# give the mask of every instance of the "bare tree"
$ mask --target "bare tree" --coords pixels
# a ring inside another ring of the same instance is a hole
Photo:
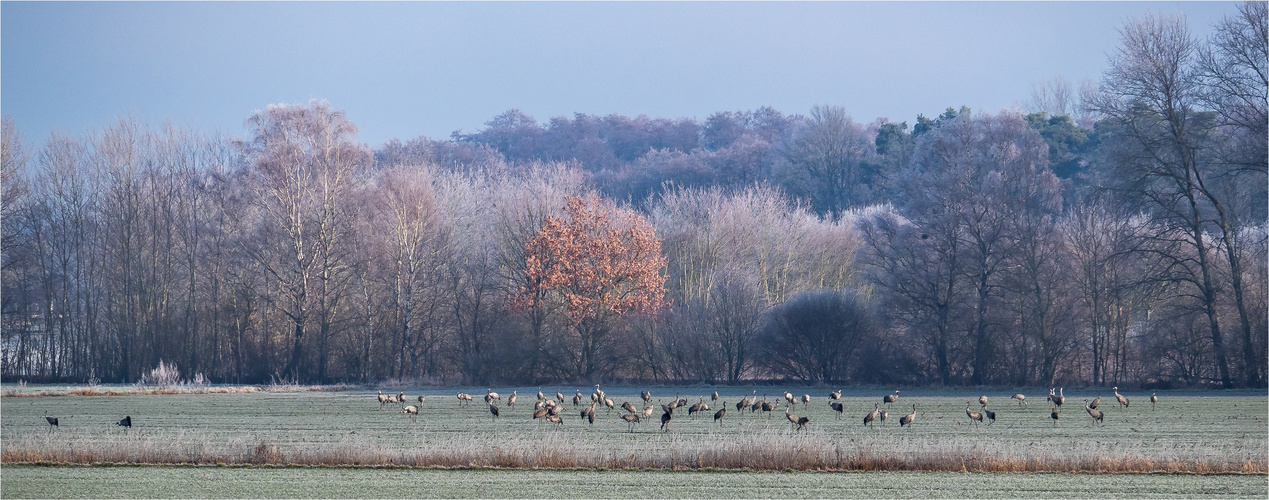
[[[302,369],[305,328],[317,313],[321,333],[320,344],[325,344],[333,316],[343,295],[348,269],[342,245],[348,234],[351,216],[346,206],[356,169],[369,163],[369,152],[353,141],[357,129],[342,111],[333,110],[326,102],[311,101],[308,105],[274,105],[256,113],[246,121],[254,137],[241,144],[252,166],[254,182],[257,186],[256,201],[260,212],[258,241],[245,248],[279,285],[281,297],[269,301],[292,322],[291,353],[283,373],[293,377],[308,376],[308,371]],[[318,377],[324,376],[326,352],[319,352]]]

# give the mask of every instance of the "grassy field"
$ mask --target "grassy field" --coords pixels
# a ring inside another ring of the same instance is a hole
[[[903,391],[884,424],[865,428],[862,419],[887,390],[844,392],[845,413],[840,419],[828,406],[827,389],[797,389],[795,395],[811,394],[812,404],[792,407],[794,413],[811,418],[806,432],[795,432],[780,409],[769,414],[736,411],[734,403],[753,389],[725,388],[710,411],[691,418],[685,408],[677,410],[667,432],[659,431],[660,410],[629,433],[617,410],[597,409],[595,425],[585,424],[569,401],[562,426],[530,418],[537,388],[520,388],[517,406],[505,407],[511,388],[494,388],[503,395],[500,418],[494,420],[481,400],[485,388],[427,389],[384,387],[385,392],[428,395],[420,415],[412,418],[393,406],[380,407],[373,390],[326,392],[89,396],[5,398],[0,403],[0,456],[5,464],[28,463],[387,465],[465,467],[652,469],[846,470],[1028,472],[1240,472],[1256,474],[1263,489],[1269,453],[1269,400],[1263,392],[1167,392],[1153,409],[1146,394],[1129,393],[1131,408],[1119,408],[1109,391],[1102,393],[1105,425],[1094,425],[1082,407],[1084,397],[1096,397],[1097,391],[1071,391],[1055,427],[1041,391],[1030,392],[1031,406],[1019,407],[1002,392],[987,392],[998,419],[994,425],[970,424],[964,404],[980,394],[961,391]],[[694,403],[713,388],[652,388],[654,403],[670,401],[676,392]],[[608,396],[619,405],[626,400],[642,408],[638,388],[611,388]],[[916,424],[900,429],[897,420],[917,405]],[[783,389],[757,388],[757,396],[782,401]],[[726,400],[728,411],[721,427],[713,424],[712,414]],[[474,394],[476,401],[466,407],[453,396],[456,389]],[[130,414],[135,426],[130,432],[112,424]],[[543,387],[543,393],[563,392],[571,399],[574,387]],[[57,430],[44,423],[44,414],[61,418]],[[30,387],[26,391],[57,389]]]
[[[1173,475],[1007,474],[928,472],[816,473],[567,471],[551,470],[445,470],[423,469],[163,466],[159,467],[5,466],[0,487],[0,498],[355,498],[407,496],[413,498],[514,498],[533,497],[578,498],[914,498],[1266,498],[1268,481],[1264,475],[1203,476]]]

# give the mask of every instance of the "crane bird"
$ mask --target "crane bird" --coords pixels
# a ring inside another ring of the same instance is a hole
[[[541,389],[540,385],[538,388],[537,395],[536,395],[538,400],[542,400],[545,399],[545,396],[541,390]]]
[[[1059,408],[1062,406],[1065,401],[1064,392],[1064,388],[1059,388],[1058,396],[1054,396],[1051,388],[1050,397],[1051,401]]]
[[[982,408],[982,412],[986,419],[992,421],[988,425],[994,424],[996,417],[996,412],[993,411],[986,408],[985,404]]]
[[[499,417],[500,413],[498,407],[491,403],[489,405],[489,410],[492,416],[491,418],[495,418]]]
[[[518,395],[518,391],[514,390],[513,389],[513,393],[509,396],[507,403],[507,406],[510,407],[514,405],[517,399]]]
[[[378,390],[378,393],[377,398],[381,405],[381,409],[388,401],[389,396],[383,394],[381,390]]]
[[[829,398],[833,400],[839,400],[841,397],[841,390],[836,391],[830,392]]]
[[[722,419],[725,415],[727,410],[726,402],[724,401],[721,409],[714,413],[714,422],[718,424],[721,428],[722,424]]]
[[[50,430],[54,427],[59,427],[59,421],[58,417],[51,417],[46,414],[45,417],[46,420],[50,426]]]
[[[661,416],[661,430],[668,432],[668,424],[671,420],[671,413],[667,412]]]
[[[1027,404],[1025,395],[1020,393],[1016,393],[1010,398],[1017,400],[1019,405],[1025,405]]]
[[[546,417],[548,414],[548,410],[544,408],[535,410],[532,416],[535,420]]]
[[[901,427],[912,424],[914,422],[916,415],[916,406],[917,405],[913,404],[913,411],[905,416],[901,417],[900,422]]]
[[[581,400],[582,398],[580,392],[573,397],[573,403],[575,407],[580,405]]]
[[[546,418],[547,421],[554,423],[562,427],[563,419],[556,415],[548,415]]]
[[[1153,410],[1158,401],[1158,399],[1156,393],[1152,393],[1151,398],[1150,396],[1150,401],[1152,405],[1152,410]]]
[[[884,409],[879,409],[878,420],[883,426],[885,421],[888,417],[888,411]]]
[[[1091,401],[1088,406],[1091,408],[1096,409],[1100,403],[1101,396],[1099,395]]]
[[[1120,395],[1117,391],[1117,387],[1113,387],[1114,394],[1116,399],[1119,404],[1126,408],[1129,406],[1129,400],[1126,396]]]
[[[634,405],[629,402],[623,402],[621,406],[624,409],[629,412],[633,414],[638,413],[638,412]]]
[[[119,426],[127,428],[132,428],[132,421],[130,416],[126,416],[115,424]]]
[[[601,400],[606,399],[606,393],[600,389],[600,387],[597,383],[595,386],[595,396],[596,394],[598,400],[603,401]]]
[[[792,425],[797,426],[799,425],[799,420],[796,414],[791,413],[789,406],[786,406],[786,412],[785,410],[786,419],[790,421]]]
[[[651,402],[652,396],[649,390],[641,390],[641,398],[645,403],[646,404]]]
[[[402,413],[409,414],[412,419],[416,419],[419,412],[419,408],[413,405],[409,405],[402,409]]]
[[[833,401],[830,401],[829,405],[837,414],[837,416],[840,420],[844,407],[845,406],[841,403]]]
[[[977,412],[970,410],[970,406],[972,403],[972,401],[967,401],[967,405],[965,411],[968,417],[972,421],[976,421],[980,423],[983,421],[983,415],[979,412]]]
[[[796,423],[797,427],[796,431],[800,431],[805,429],[806,424],[810,421],[808,417],[803,416],[798,419]]]
[[[421,395],[417,398],[419,405],[418,405],[421,409],[422,404],[425,402],[426,398],[424,395]]]
[[[896,390],[893,394],[889,394],[883,397],[883,402],[887,404],[896,402],[899,396],[900,391]]]
[[[703,399],[703,395],[698,403],[694,404],[689,407],[689,416],[693,416],[697,412],[703,411],[703,405],[704,407]]]
[[[717,401],[719,400],[719,396],[717,391],[715,390],[712,395],[711,401]]]
[[[620,418],[624,420],[628,423],[628,431],[633,433],[633,425],[640,423],[641,420],[639,415],[632,412],[633,413],[619,415],[619,419]]]
[[[615,408],[615,405],[612,399],[608,398],[604,398],[604,404],[611,410]]]
[[[874,403],[874,410],[870,412],[864,417],[863,422],[864,425],[867,426],[877,418],[879,414],[879,404]]]
[[[556,396],[556,398],[560,404],[565,402],[565,398],[562,393],[557,391]]]
[[[808,394],[804,394],[802,398],[802,401],[804,405],[806,405],[810,403],[811,399],[809,395]]]
[[[980,405],[985,406],[987,405],[988,399],[986,395],[980,395],[979,399],[978,397],[978,403],[979,401]]]
[[[642,417],[645,418],[649,418],[653,415],[654,411],[654,407],[652,405],[648,405],[650,406],[645,407],[642,413]]]
[[[562,412],[563,406],[561,405],[550,405],[545,408],[549,416],[555,416]]]
[[[399,392],[397,396],[396,397],[396,402],[399,404],[404,405],[405,397],[405,396],[404,392]]]
[[[797,400],[795,396],[794,396],[790,393],[786,391],[784,393],[784,397],[790,406],[791,405],[795,405],[797,404]]]
[[[1104,414],[1102,411],[1094,409],[1087,405],[1088,401],[1086,398],[1085,403],[1086,403],[1085,408],[1086,411],[1093,420],[1094,424],[1099,423],[1099,422],[1104,423],[1103,416],[1104,418]]]
[[[1059,419],[1059,415],[1058,410],[1056,406],[1055,406],[1051,408],[1051,412],[1050,417],[1053,421],[1053,423],[1054,427],[1055,427]]]

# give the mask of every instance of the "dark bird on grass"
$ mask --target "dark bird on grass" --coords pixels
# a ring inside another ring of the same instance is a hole
[[[404,405],[405,398],[404,392],[399,392],[397,396],[396,397],[396,403]]]
[[[1115,397],[1119,404],[1126,408],[1129,406],[1129,400],[1126,396],[1120,395],[1117,391],[1117,387],[1114,387],[1113,389]]]
[[[883,402],[887,404],[893,403],[897,401],[900,391],[896,390],[894,394],[889,394],[883,397]]]
[[[50,429],[53,427],[59,427],[59,420],[57,417],[53,417],[47,416],[47,412],[45,412],[45,418],[49,425],[51,426]]]
[[[623,402],[621,407],[627,411],[633,414],[638,413],[638,412],[635,406],[629,402]]]
[[[784,397],[790,406],[791,405],[796,405],[797,403],[797,399],[790,393],[786,391],[784,393]]]
[[[806,425],[810,421],[808,417],[803,416],[798,419],[796,423],[797,427],[796,431],[800,431],[804,429]]]
[[[565,402],[565,398],[562,393],[557,391],[556,396],[556,398],[560,404]]]
[[[840,418],[844,408],[844,404],[834,401],[829,403],[830,407],[837,413],[838,418]]]
[[[538,419],[546,417],[548,414],[548,410],[544,408],[533,411],[533,419]]]
[[[389,396],[383,394],[381,390],[379,390],[378,393],[377,398],[381,405],[381,407],[387,403],[389,398]]]
[[[718,392],[716,391],[714,391],[712,395],[711,401],[717,401],[719,398]]]
[[[976,421],[980,423],[983,421],[983,415],[979,412],[977,412],[970,410],[970,406],[972,403],[972,401],[967,401],[967,406],[965,412],[971,421]]]
[[[492,404],[489,405],[489,410],[492,416],[491,418],[497,418],[500,414],[499,408]]]
[[[767,412],[773,412],[776,406],[776,403],[772,403],[764,401],[762,403],[762,411]]]
[[[513,393],[509,396],[507,403],[508,407],[510,407],[514,405],[518,397],[517,391],[513,389]]]
[[[419,407],[412,405],[403,408],[402,413],[409,414],[413,418],[417,418],[419,411]]]
[[[727,410],[726,409],[726,404],[724,400],[721,409],[714,413],[714,422],[719,424],[721,428],[722,423],[722,419],[725,415]]]
[[[901,427],[912,424],[915,419],[916,415],[916,406],[917,405],[913,404],[913,411],[905,416],[901,417],[900,422]]]
[[[979,399],[978,397],[978,403],[979,401],[980,405],[985,406],[987,405],[988,399],[986,395],[980,395]]]
[[[877,418],[879,414],[879,404],[874,403],[875,408],[865,416],[862,423],[866,426],[873,422]]]
[[[628,432],[633,432],[633,427],[635,424],[640,423],[640,416],[634,413],[628,414],[623,414],[618,417],[624,420],[628,423]]]
[[[640,393],[641,398],[645,403],[646,404],[651,402],[652,397],[650,391],[646,390],[641,390],[641,395]]]
[[[554,415],[548,415],[546,418],[547,421],[560,425],[562,428],[562,423],[563,423],[562,419],[558,416]]]
[[[548,416],[555,416],[561,413],[563,406],[561,405],[553,405],[546,408]]]
[[[668,424],[671,420],[671,414],[668,412],[662,414],[661,421],[661,429],[668,432]]]
[[[425,402],[426,398],[424,395],[420,395],[417,399],[420,407]]]
[[[683,407],[688,406],[688,401],[686,397],[679,397],[676,393],[676,398],[678,398],[676,403],[676,407]]]
[[[487,395],[490,399],[495,400],[500,400],[501,396],[497,393],[492,391],[492,390],[487,388]]]
[[[1010,397],[1012,398],[1010,399],[1014,399],[1018,400],[1018,404],[1022,405],[1026,405],[1027,404],[1025,395],[1020,393],[1017,393]]]
[[[993,411],[986,408],[985,404],[982,408],[983,415],[989,420],[992,421],[988,425],[994,424],[996,417],[996,412]]]
[[[879,409],[878,420],[883,426],[885,421],[888,417],[888,411],[884,409]]]
[[[615,408],[615,405],[612,399],[608,398],[604,398],[604,404],[611,410]]]
[[[1086,411],[1089,415],[1093,419],[1094,423],[1104,423],[1103,416],[1104,418],[1104,414],[1102,411],[1098,410],[1092,408],[1087,405],[1088,400],[1084,400],[1086,404],[1085,407]]]
[[[542,400],[546,398],[542,391],[540,387],[538,387],[537,395],[536,395],[538,400]]]
[[[1053,424],[1055,427],[1060,417],[1056,406],[1051,408],[1051,413],[1050,417],[1053,421]]]
[[[1152,411],[1158,401],[1158,399],[1156,393],[1152,393],[1151,398],[1150,396],[1150,401],[1152,405]]]
[[[841,390],[831,392],[829,396],[831,400],[839,400],[841,397]]]
[[[580,405],[581,399],[581,394],[579,393],[573,397],[573,403],[575,407]]]
[[[1101,396],[1099,394],[1096,398],[1091,401],[1088,406],[1091,408],[1096,409],[1100,403]]]
[[[127,428],[132,428],[132,421],[130,416],[126,416],[115,424],[119,426]]]
[[[810,396],[808,394],[804,394],[802,398],[802,401],[804,405],[809,404],[811,400]]]

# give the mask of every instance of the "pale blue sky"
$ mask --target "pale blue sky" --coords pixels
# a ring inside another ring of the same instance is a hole
[[[11,116],[28,141],[42,141],[54,128],[76,136],[102,128],[125,114],[157,128],[166,120],[203,131],[241,136],[246,117],[269,104],[326,99],[361,128],[360,140],[374,146],[390,138],[447,138],[453,130],[473,131],[497,114],[515,107],[540,120],[576,113],[706,119],[711,113],[771,106],[786,114],[805,113],[816,104],[841,105],[859,122],[881,117],[912,123],[918,113],[934,116],[949,106],[967,105],[979,112],[1024,105],[1034,81],[1059,74],[1073,81],[1098,77],[1119,40],[1115,30],[1127,19],[1151,11],[1166,14],[1184,12],[1195,35],[1207,36],[1214,21],[1237,10],[1234,2],[1061,2],[631,3],[338,2],[230,3],[145,2],[135,3],[0,2],[0,111]]]

